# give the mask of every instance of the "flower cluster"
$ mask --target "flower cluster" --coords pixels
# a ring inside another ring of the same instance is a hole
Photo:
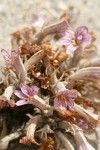
[[[93,49],[90,48],[94,46],[92,38],[86,26],[79,27],[74,31],[71,27],[69,22],[70,18],[68,15],[58,22],[47,26],[43,26],[43,17],[39,14],[33,14],[33,23],[34,27],[30,28],[25,28],[21,31],[18,31],[12,34],[12,45],[15,49],[10,54],[5,50],[0,50],[6,62],[6,66],[3,70],[3,74],[4,78],[0,84],[0,109],[6,109],[7,113],[11,112],[12,124],[10,132],[12,136],[12,131],[16,133],[20,137],[19,143],[28,144],[33,143],[32,147],[34,150],[34,144],[38,149],[45,150],[66,149],[75,150],[73,149],[82,150],[94,150],[95,148],[89,144],[88,140],[85,136],[85,133],[89,134],[93,131],[97,136],[97,128],[100,123],[100,118],[97,111],[97,113],[91,112],[91,109],[87,109],[92,106],[92,110],[98,111],[99,110],[99,106],[95,100],[100,98],[99,88],[100,74],[100,62],[98,62],[100,59],[92,60],[93,57],[89,56],[89,60],[91,57],[92,66],[88,63],[88,65],[85,69],[84,65],[88,62],[88,56],[85,59],[82,57],[83,53],[93,53]],[[0,146],[5,144],[2,142],[11,138],[1,136],[1,137]],[[37,23],[41,26],[38,33],[37,30]],[[45,38],[52,34],[57,36],[51,36],[48,38]],[[19,127],[18,132],[15,130]],[[8,141],[5,143],[9,143],[9,139]]]

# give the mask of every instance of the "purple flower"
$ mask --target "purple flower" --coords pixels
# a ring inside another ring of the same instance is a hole
[[[78,48],[78,44],[77,46],[75,39],[75,35],[73,31],[69,30],[65,33],[65,34],[63,38],[59,41],[59,44],[62,45],[67,46],[67,48],[66,53],[69,54],[70,54]]]
[[[27,104],[32,104],[40,109],[44,111],[45,110],[46,110],[50,109],[50,105],[46,104],[44,100],[37,95],[38,94],[38,90],[39,90],[37,86],[33,86],[29,87],[29,86],[25,84],[21,84],[20,87],[21,91],[17,90],[13,91],[15,92],[13,93],[21,99],[19,101],[15,103],[18,107],[19,106]]]
[[[56,94],[54,102],[54,106],[61,109],[62,110],[66,110],[67,106],[70,110],[73,109],[74,104],[74,102],[73,98],[74,100],[77,96],[77,91],[75,90],[66,90],[68,89],[61,91]]]
[[[19,47],[18,49],[17,49],[13,51],[12,50],[11,56],[6,50],[2,49],[4,50],[1,50],[3,56],[7,63],[8,64],[14,67],[15,68],[17,73],[18,73],[20,80],[20,82],[24,82],[25,81],[27,77],[27,73],[24,65],[22,61],[20,56],[21,50]]]
[[[75,40],[78,46],[79,45],[80,45],[84,43],[89,42],[92,38],[90,34],[88,32],[88,28],[85,26],[80,26],[82,27],[78,27],[75,32]]]
[[[22,99],[17,102],[16,103],[17,106],[28,104],[32,104],[33,102],[33,96],[37,94],[38,92],[38,87],[36,86],[32,86],[31,89],[28,85],[24,84],[21,84],[20,87],[21,91],[17,90],[14,91],[14,94],[20,98]]]
[[[65,34],[64,33],[64,37],[59,41],[60,46],[61,45],[67,46],[67,54],[71,54],[73,52],[80,46],[84,43],[85,43],[91,40],[91,37],[88,33],[88,28],[84,26],[80,26],[82,27],[77,28],[75,32],[74,32],[71,30],[67,30]]]
[[[17,70],[16,66],[17,68],[17,61],[20,55],[20,48],[19,48],[15,50],[11,53],[11,56],[6,50],[2,49],[1,52],[4,58],[7,63],[8,64],[13,65]]]

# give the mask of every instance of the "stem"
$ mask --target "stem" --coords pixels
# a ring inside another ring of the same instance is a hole
[[[83,117],[89,122],[95,125],[98,123],[99,123],[100,119],[99,121],[99,115],[91,113],[87,111],[83,108],[80,106],[76,104],[74,106],[74,110],[81,116]]]
[[[10,100],[10,99],[14,91],[14,86],[8,86],[5,90],[3,94],[3,96],[4,96],[8,99],[6,100]]]
[[[20,137],[20,136],[22,133],[18,131],[15,132],[10,134],[11,135],[6,136],[0,140],[0,150],[6,150],[10,141],[15,139],[19,137]]]
[[[34,95],[33,98],[33,105],[34,105],[42,110],[46,110],[50,109],[50,105],[46,104],[44,100],[37,95]]]
[[[40,61],[43,57],[44,55],[44,51],[42,50],[40,51],[39,51],[32,56],[30,56],[32,57],[25,62],[25,67],[27,71],[34,65]]]
[[[56,131],[56,134],[61,141],[64,146],[66,149],[67,150],[75,150],[73,146],[71,144],[67,138],[62,132],[58,131]]]

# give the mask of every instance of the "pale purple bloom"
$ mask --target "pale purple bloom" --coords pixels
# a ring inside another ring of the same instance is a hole
[[[82,27],[78,27],[75,32],[75,40],[77,44],[78,45],[88,42],[93,38],[91,36],[88,32],[88,28],[85,26],[80,26]]]
[[[1,52],[4,58],[7,63],[8,64],[12,65],[16,68],[17,66],[16,62],[17,64],[17,59],[19,58],[20,54],[20,48],[17,49],[13,51],[12,50],[11,56],[6,50],[2,49]]]
[[[84,26],[80,26],[82,27],[77,28],[75,32],[74,32],[71,30],[67,30],[65,34],[64,33],[64,37],[59,41],[60,46],[61,45],[67,46],[67,51],[66,52],[67,54],[71,54],[73,52],[80,46],[85,43],[90,41],[91,40],[91,36],[88,32],[88,28]]]
[[[20,82],[24,82],[25,81],[27,77],[27,73],[23,63],[20,56],[21,50],[19,47],[18,49],[17,49],[13,51],[12,51],[11,55],[5,50],[4,49],[2,50],[1,51],[4,58],[7,63],[8,64],[14,67],[16,70],[19,76],[20,80]]]
[[[75,35],[73,31],[69,30],[65,33],[65,34],[63,38],[59,41],[59,44],[62,45],[67,46],[67,48],[66,53],[69,54],[70,54],[78,48],[78,46],[75,41]]]
[[[73,98],[74,100],[77,96],[77,91],[75,90],[66,90],[68,89],[61,91],[56,94],[54,101],[54,106],[61,109],[62,110],[64,110],[65,111],[68,107],[70,110],[73,109],[74,105],[74,101]]]
[[[37,95],[38,91],[38,87],[37,86],[33,86],[29,87],[29,86],[25,84],[21,84],[20,87],[21,91],[17,90],[14,91],[14,94],[20,98],[20,99],[22,99],[17,102],[16,103],[17,106],[28,104],[32,104],[33,102],[33,96],[36,95]]]

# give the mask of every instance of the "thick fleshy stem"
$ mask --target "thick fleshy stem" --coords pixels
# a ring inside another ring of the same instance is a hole
[[[31,116],[31,118],[26,125],[26,136],[21,139],[20,138],[20,143],[26,144],[33,143],[37,145],[41,145],[38,143],[37,143],[34,136],[35,136],[35,132],[36,128],[40,126],[42,122],[42,117],[39,115],[35,116]]]
[[[41,43],[42,40],[48,35],[52,34],[61,33],[61,34],[67,32],[65,31],[69,28],[69,24],[67,20],[67,16],[65,19],[57,23],[50,25],[47,26],[43,28],[41,32],[37,34],[39,35],[36,36],[36,40],[35,40],[32,42],[36,44],[37,42],[37,44]]]
[[[3,96],[5,96],[9,101],[14,91],[14,86],[8,86],[5,90],[3,94]]]
[[[34,95],[33,98],[33,105],[34,105],[44,111],[45,110],[49,110],[50,109],[50,105],[46,104],[44,100],[37,95]]]
[[[75,104],[74,107],[74,111],[75,111],[81,116],[87,120],[87,121],[91,123],[91,126],[92,124],[94,128],[100,121],[100,116],[96,114],[91,113],[86,110],[79,105]]]
[[[79,70],[73,74],[69,77],[69,80],[73,82],[79,80],[90,80],[95,81],[100,80],[100,67],[86,67],[88,68],[84,68]]]
[[[24,65],[25,65],[26,70],[28,71],[31,67],[37,63],[42,59],[44,55],[44,51],[42,50],[36,53],[27,60]]]
[[[0,150],[6,150],[8,146],[10,141],[15,139],[21,136],[22,133],[19,131],[15,131],[17,132],[12,133],[7,136],[6,136],[0,140]]]
[[[83,134],[82,129],[81,129],[77,126],[73,124],[73,125],[65,121],[61,122],[60,121],[58,126],[61,128],[66,130],[66,132],[70,132],[74,137],[77,144],[77,146],[78,150],[95,150],[87,141],[84,135]]]
[[[60,131],[56,131],[56,133],[55,133],[58,138],[59,138],[63,145],[67,150],[75,150],[73,146],[72,146],[70,142],[64,134]]]
[[[78,149],[81,150],[95,150],[87,141],[85,137],[81,131],[77,130],[74,136],[75,140],[77,144]]]

